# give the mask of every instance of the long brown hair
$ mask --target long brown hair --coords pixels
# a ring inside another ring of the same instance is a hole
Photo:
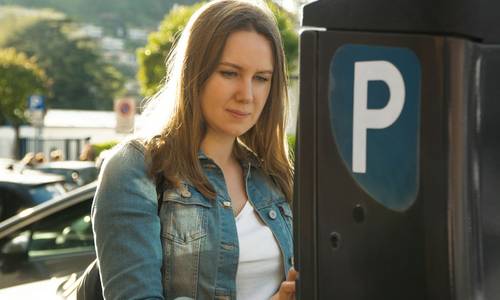
[[[215,192],[205,176],[198,158],[198,152],[205,133],[205,127],[200,102],[200,96],[204,85],[219,63],[227,38],[232,33],[238,31],[255,31],[271,42],[274,59],[274,65],[270,92],[264,108],[256,124],[249,130],[237,139],[257,155],[261,162],[261,170],[270,176],[290,202],[292,198],[293,171],[289,159],[285,133],[288,102],[286,64],[280,35],[274,18],[268,7],[237,0],[218,0],[203,5],[190,19],[179,40],[169,55],[167,62],[167,74],[164,86],[145,110],[155,114],[163,113],[163,118],[167,115],[165,102],[173,101],[173,112],[156,136],[146,138],[146,150],[151,160],[150,175],[156,177],[161,173],[169,186],[177,186],[180,179],[186,180],[196,187],[202,194],[211,199],[215,199]],[[156,122],[154,118],[147,120],[147,113],[144,122]],[[239,147],[235,147],[235,154],[237,154]]]

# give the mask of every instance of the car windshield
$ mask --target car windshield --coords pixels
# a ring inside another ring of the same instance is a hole
[[[66,191],[64,187],[61,183],[57,182],[56,183],[52,183],[44,185],[33,187],[29,189],[29,192],[33,199],[34,203],[39,204],[44,202],[54,197],[58,196],[63,195]]]

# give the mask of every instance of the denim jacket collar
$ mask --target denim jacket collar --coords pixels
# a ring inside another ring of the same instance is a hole
[[[243,156],[240,161],[241,164],[244,169],[247,167],[260,167],[262,164],[262,160],[250,149],[244,145],[240,144],[235,145],[235,147],[237,147],[243,152]],[[206,155],[201,148],[198,151],[198,159],[201,161],[208,161],[214,163],[213,160]]]

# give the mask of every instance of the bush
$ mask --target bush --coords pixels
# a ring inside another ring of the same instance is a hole
[[[289,156],[292,161],[296,160],[295,159],[295,152],[296,140],[296,136],[294,135],[289,135],[287,136],[288,144],[288,148],[289,146],[288,152],[289,150]]]
[[[92,145],[95,155],[95,157],[98,157],[101,152],[112,148],[119,143],[116,141],[108,141],[106,142],[94,144]]]

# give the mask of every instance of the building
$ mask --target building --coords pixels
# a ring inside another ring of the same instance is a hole
[[[115,132],[117,118],[115,112],[111,111],[96,111],[72,110],[50,109],[44,117],[44,128],[37,128],[30,126],[21,126],[20,132],[22,152],[44,152],[47,157],[51,150],[60,149],[66,153],[66,159],[76,159],[86,140],[92,143],[99,143],[109,141],[118,141],[124,138],[128,134],[120,134]],[[3,126],[0,129],[0,157],[5,158],[14,158],[14,142],[15,136],[13,127]]]

